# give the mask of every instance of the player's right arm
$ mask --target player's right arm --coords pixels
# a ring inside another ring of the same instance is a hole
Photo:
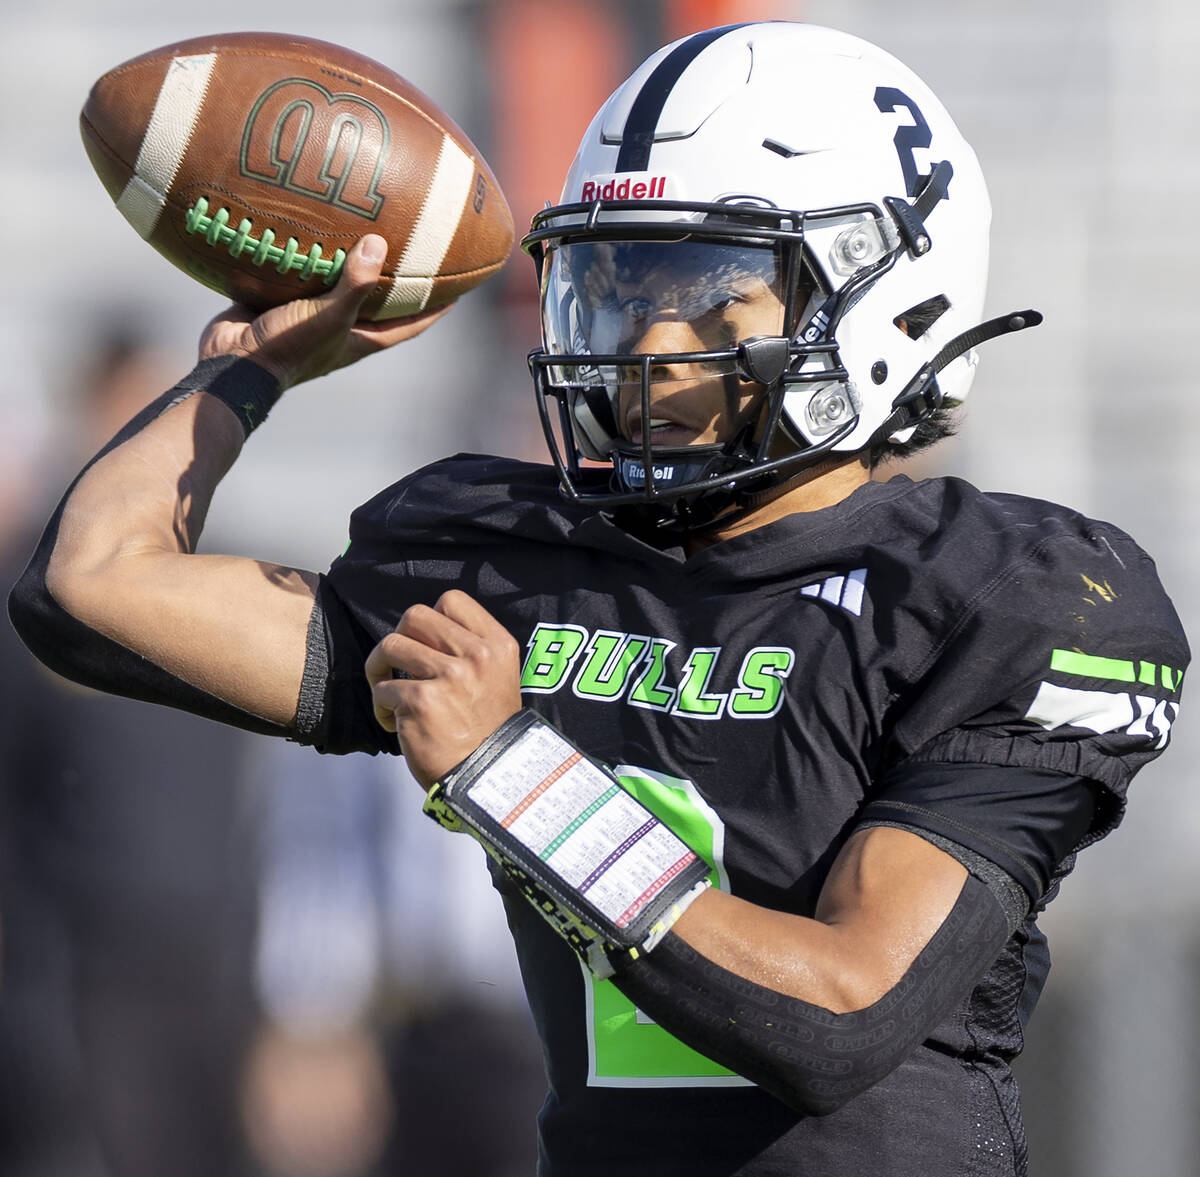
[[[10,597],[10,614],[25,643],[52,668],[93,687],[183,707],[259,730],[286,731],[295,719],[317,576],[310,572],[246,558],[195,553],[214,489],[239,455],[246,433],[236,413],[217,396],[201,392],[167,394],[127,425],[75,481],[48,526],[32,562]],[[326,295],[287,304],[256,317],[237,307],[210,323],[201,341],[201,360],[225,355],[253,362],[258,370],[241,368],[271,395],[420,333],[440,312],[386,324],[356,324],[357,310],[378,279],[382,257],[375,238],[367,238],[348,255],[341,282]]]

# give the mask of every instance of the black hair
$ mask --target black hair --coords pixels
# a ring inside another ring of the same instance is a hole
[[[957,406],[942,405],[927,418],[917,425],[911,437],[905,443],[895,444],[885,440],[871,445],[867,451],[869,465],[872,470],[885,463],[905,460],[956,434],[959,425]]]

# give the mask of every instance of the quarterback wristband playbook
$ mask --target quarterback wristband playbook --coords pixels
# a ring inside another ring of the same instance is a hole
[[[446,828],[473,834],[523,893],[596,975],[602,978],[654,948],[687,907],[709,884],[709,866],[670,829],[626,790],[608,767],[587,757],[556,728],[525,709],[510,718],[470,756],[434,784],[427,796],[424,811]]]

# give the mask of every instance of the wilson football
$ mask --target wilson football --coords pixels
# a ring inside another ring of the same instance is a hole
[[[364,306],[364,318],[386,319],[440,306],[477,285],[501,267],[511,252],[514,230],[510,211],[492,172],[463,131],[423,93],[381,64],[344,48],[313,40],[272,33],[237,33],[184,41],[141,55],[111,70],[95,83],[81,113],[81,134],[91,162],[116,206],[137,232],[175,265],[220,294],[258,309],[320,292],[337,281],[347,250],[365,233],[378,232],[390,243],[382,282]]]

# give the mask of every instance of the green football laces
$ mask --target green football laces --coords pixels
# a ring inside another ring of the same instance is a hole
[[[297,239],[289,237],[282,248],[275,244],[275,232],[267,227],[257,239],[252,234],[251,219],[242,219],[236,229],[229,227],[229,209],[220,208],[210,217],[208,198],[200,197],[186,213],[185,227],[189,234],[202,233],[210,246],[227,246],[229,254],[236,259],[251,251],[249,262],[256,266],[273,264],[280,275],[297,270],[301,279],[307,279],[319,274],[327,287],[335,284],[340,276],[346,255],[345,250],[338,248],[330,258],[324,259],[321,244],[314,243],[306,253],[301,253]]]

